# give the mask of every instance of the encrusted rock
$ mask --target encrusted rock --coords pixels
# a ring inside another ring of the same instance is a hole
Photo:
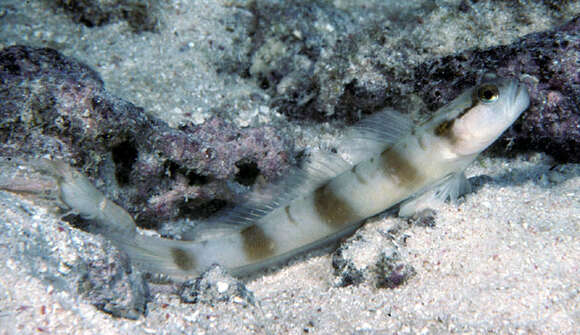
[[[213,265],[196,279],[187,281],[182,284],[179,293],[181,300],[185,303],[202,303],[212,305],[222,302],[233,302],[245,305],[254,305],[255,301],[253,292],[249,291],[243,283],[226,273],[224,269],[218,265]]]
[[[379,232],[365,231],[359,231],[339,247],[332,255],[332,264],[337,275],[336,286],[342,286],[357,285],[365,282],[378,287],[393,288],[403,284],[415,274],[415,270],[406,261],[401,255],[399,248],[399,244],[404,242],[405,237],[402,233],[401,223],[393,218],[393,225],[386,231]]]
[[[153,12],[158,1],[149,1],[145,3],[138,0],[56,0],[54,5],[62,8],[68,12],[73,20],[88,27],[100,26],[118,21],[126,21],[133,30],[137,32],[148,31],[154,31],[157,24],[156,16]]]
[[[116,316],[135,319],[146,313],[146,306],[148,295],[148,286],[142,275],[131,268],[125,255],[113,246],[109,241],[98,235],[93,235],[71,227],[56,218],[41,207],[32,205],[28,202],[18,200],[15,195],[0,191],[0,210],[3,214],[0,218],[0,244],[7,246],[5,256],[17,264],[18,268],[43,281],[57,290],[64,291],[94,305],[101,310]]]
[[[103,239],[99,245],[86,244],[85,248],[79,250],[80,262],[71,269],[71,273],[79,277],[76,283],[78,293],[90,303],[107,313],[117,316],[135,319],[146,313],[146,305],[149,294],[148,286],[141,273],[135,271],[130,265],[126,255],[113,246],[110,242]]]
[[[200,125],[188,125],[178,129],[171,128],[165,122],[146,114],[141,108],[108,94],[98,74],[87,66],[48,48],[40,49],[23,46],[13,46],[0,51],[0,155],[19,159],[49,156],[64,159],[80,168],[110,198],[135,215],[138,224],[149,227],[156,226],[157,222],[198,216],[217,205],[211,200],[218,199],[225,201],[238,200],[236,191],[228,186],[228,181],[250,186],[259,174],[271,180],[276,177],[291,163],[292,141],[281,132],[267,126],[240,128],[215,117]]]
[[[514,76],[527,85],[530,95],[530,106],[505,136],[516,148],[545,150],[561,161],[579,162],[580,158],[578,151],[580,147],[580,103],[577,99],[580,95],[580,72],[578,60],[580,56],[580,16],[553,30],[527,35],[512,44],[499,46],[483,50],[469,50],[453,55],[428,61],[417,68],[414,76],[415,90],[427,103],[428,107],[435,109],[447,103],[467,87],[473,86],[485,72],[494,72],[501,76]]]
[[[415,275],[416,273],[415,269],[410,265],[404,262],[399,253],[395,248],[392,248],[387,250],[383,250],[380,254],[379,259],[375,266],[377,275],[376,282],[377,287],[394,288],[403,284],[411,277]]]

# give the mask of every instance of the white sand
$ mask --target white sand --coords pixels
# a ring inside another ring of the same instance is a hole
[[[10,259],[2,258],[0,262],[0,321],[3,334],[26,334],[47,332],[53,334],[250,334],[299,334],[308,332],[316,334],[451,333],[509,333],[572,334],[580,332],[580,234],[580,164],[559,165],[551,172],[548,158],[540,153],[529,157],[484,159],[468,170],[469,175],[490,176],[476,192],[467,196],[459,206],[446,205],[439,210],[435,228],[413,227],[404,232],[409,235],[405,252],[418,273],[407,284],[395,289],[377,289],[365,283],[355,287],[338,288],[333,286],[334,277],[329,254],[300,259],[276,272],[262,275],[246,284],[254,292],[259,308],[234,302],[220,303],[213,307],[203,304],[182,304],[175,294],[157,293],[149,305],[149,314],[136,321],[113,318],[19,271]],[[363,226],[371,236],[390,226],[394,217]]]

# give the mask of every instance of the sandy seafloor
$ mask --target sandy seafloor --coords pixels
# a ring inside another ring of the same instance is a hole
[[[247,282],[247,288],[254,292],[257,301],[256,306],[235,303],[218,303],[214,307],[204,304],[183,304],[175,294],[156,293],[148,307],[148,315],[135,321],[114,318],[66,293],[59,292],[23,272],[8,259],[0,261],[0,320],[4,334],[48,333],[53,334],[297,334],[305,333],[332,334],[502,333],[571,334],[578,333],[580,318],[580,166],[574,164],[560,165],[551,170],[550,158],[540,153],[510,158],[483,158],[468,169],[468,176],[479,176],[478,189],[458,205],[446,205],[439,209],[435,228],[413,226],[404,233],[409,235],[404,250],[417,272],[406,285],[393,289],[379,289],[367,284],[342,288],[336,288],[329,254],[302,257],[277,271],[265,274]],[[379,235],[399,219],[387,218],[367,223],[363,228],[370,248]]]
[[[412,226],[405,231],[407,243],[402,249],[417,273],[407,284],[394,289],[377,289],[370,283],[340,288],[335,286],[329,251],[300,258],[276,271],[259,275],[245,284],[256,296],[257,306],[236,303],[200,304],[183,304],[176,295],[157,290],[148,306],[148,314],[135,321],[113,317],[67,293],[59,291],[30,275],[4,253],[0,253],[0,334],[212,334],[362,334],[497,333],[572,334],[580,332],[580,168],[578,164],[554,165],[549,156],[541,153],[522,153],[513,158],[483,156],[467,170],[467,175],[476,177],[479,186],[458,205],[445,205],[437,211],[436,227]],[[5,1],[11,5],[2,7],[3,27],[12,26],[13,30],[3,30],[2,47],[17,43],[55,47],[92,65],[104,78],[109,90],[174,124],[178,124],[185,109],[196,103],[201,112],[222,96],[248,95],[248,83],[214,82],[205,77],[207,63],[184,64],[176,59],[156,62],[163,41],[141,36],[117,35],[126,28],[120,23],[91,30],[70,23],[64,15],[51,14],[42,3],[31,2],[28,8],[18,2]],[[530,6],[530,14],[537,24],[514,28],[498,42],[507,43],[525,33],[547,29],[558,23]],[[370,247],[382,239],[376,237],[398,221],[397,217],[373,220],[363,227]],[[218,16],[210,3],[203,4],[208,11],[191,16],[200,20],[200,30],[211,28],[212,15]],[[280,117],[274,111],[256,112],[251,105],[244,113],[264,124]],[[32,219],[42,218],[53,224],[60,221],[49,209],[39,206]],[[502,34],[501,29],[493,30],[494,22],[509,22],[509,18],[482,13],[482,18],[498,20],[487,24],[489,34]],[[36,206],[31,200],[5,194],[2,198],[29,206]],[[434,54],[452,53],[448,44],[442,43],[440,49],[432,48]],[[459,49],[477,45],[474,41],[466,38]],[[11,211],[3,211],[5,221],[16,220]],[[297,143],[308,142],[316,130]],[[493,45],[493,38],[487,38],[482,44]],[[161,69],[166,69],[166,75],[156,76]],[[337,5],[347,8],[348,4],[338,1]],[[199,112],[200,123],[207,116]]]

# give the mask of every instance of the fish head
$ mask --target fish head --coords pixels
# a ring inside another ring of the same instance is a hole
[[[448,138],[454,152],[459,155],[472,155],[480,153],[490,145],[525,111],[529,104],[529,95],[526,86],[514,79],[492,78],[465,92],[451,104],[456,107],[453,114],[446,122],[444,132]]]

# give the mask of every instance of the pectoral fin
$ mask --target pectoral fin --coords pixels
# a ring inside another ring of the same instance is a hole
[[[440,182],[418,195],[405,201],[400,205],[399,216],[404,217],[411,217],[427,209],[431,209],[439,207],[443,202],[448,200],[455,203],[459,197],[470,192],[471,192],[471,186],[469,182],[466,178],[463,172],[459,173],[451,174]]]

